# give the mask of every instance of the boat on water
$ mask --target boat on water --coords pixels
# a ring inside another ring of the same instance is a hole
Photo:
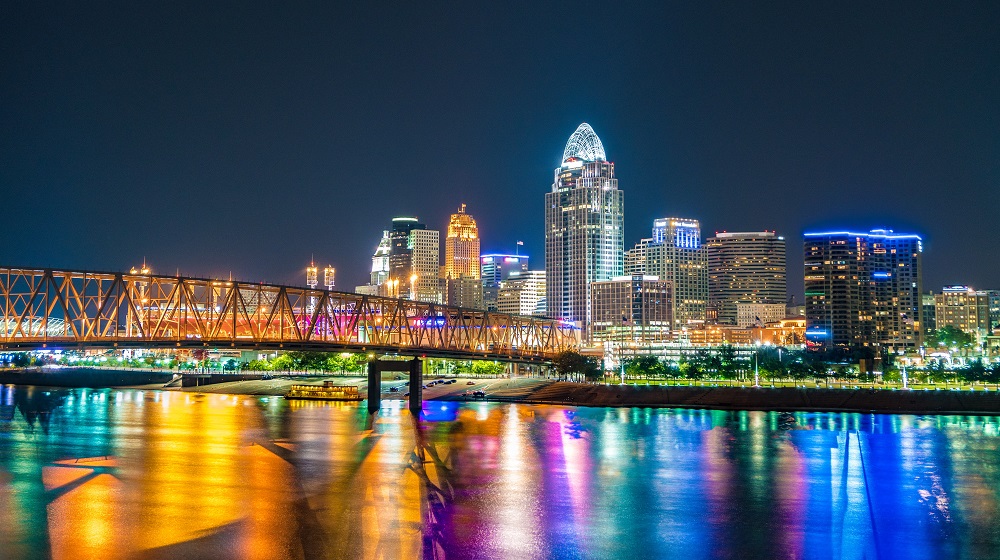
[[[292,385],[285,397],[291,399],[319,400],[342,401],[359,401],[363,399],[358,390],[357,386],[349,385],[343,386],[339,385],[335,385],[331,382],[327,381],[322,385]]]

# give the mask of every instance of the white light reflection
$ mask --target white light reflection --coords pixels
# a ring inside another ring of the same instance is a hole
[[[533,498],[539,494],[526,472],[528,467],[526,451],[530,449],[530,445],[525,434],[527,426],[521,419],[517,405],[512,404],[507,407],[500,444],[500,463],[502,492],[493,537],[497,541],[491,544],[495,550],[503,550],[505,557],[514,558],[536,557],[539,553],[538,547],[541,540],[540,527],[531,520],[538,518],[537,501]],[[530,460],[537,461],[538,457],[531,457]]]

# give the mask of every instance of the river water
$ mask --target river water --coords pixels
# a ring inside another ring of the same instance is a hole
[[[997,417],[917,416],[565,407],[428,401],[418,423],[399,401],[388,401],[373,422],[359,404],[298,402],[277,398],[129,390],[54,390],[5,386],[0,389],[0,558],[101,558],[473,558],[496,559],[571,558],[906,558],[1000,558],[1000,421]]]

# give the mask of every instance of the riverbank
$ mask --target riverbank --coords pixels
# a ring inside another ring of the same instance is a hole
[[[486,400],[522,403],[609,407],[651,407],[746,410],[890,413],[921,414],[955,414],[1000,415],[1000,391],[918,391],[912,390],[720,387],[597,385],[563,382],[551,382],[520,394],[505,395],[507,391],[487,392]],[[468,397],[462,395],[457,398],[465,401]]]
[[[528,378],[508,379],[459,378],[455,383],[434,385],[423,390],[425,400],[476,401],[599,407],[639,407],[708,409],[925,414],[949,414],[1000,415],[1000,391],[923,390],[792,388],[602,385]],[[56,387],[114,387],[206,393],[269,396],[284,396],[292,384],[303,383],[321,384],[326,378],[340,385],[356,385],[363,394],[366,389],[366,378],[358,376],[346,377],[339,376],[300,378],[279,377],[268,379],[236,380],[195,387],[162,387],[172,376],[171,372],[95,370],[77,368],[68,370],[0,372],[0,384],[30,385]],[[403,378],[396,380],[383,379],[383,400],[403,400],[409,388]],[[482,395],[473,395],[472,391],[481,391]]]
[[[125,387],[143,385],[152,385],[161,386],[172,379],[173,373],[169,371],[84,368],[47,368],[9,369],[0,370],[0,384],[27,385],[74,388],[98,388]]]

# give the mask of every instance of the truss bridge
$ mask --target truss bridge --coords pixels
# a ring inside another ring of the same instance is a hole
[[[163,275],[0,267],[0,349],[17,350],[48,348],[198,348],[203,347],[270,350],[361,351],[381,354],[499,360],[513,362],[549,362],[558,352],[579,348],[579,328],[556,320],[510,315],[407,300],[288,286]]]

